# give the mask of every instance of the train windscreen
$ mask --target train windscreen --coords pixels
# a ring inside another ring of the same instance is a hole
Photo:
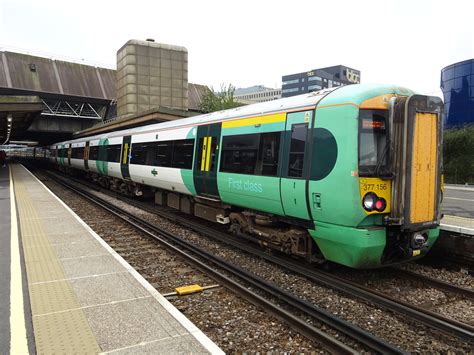
[[[360,110],[359,121],[359,176],[379,176],[387,174],[389,159],[389,152],[387,126],[388,111],[384,110]]]

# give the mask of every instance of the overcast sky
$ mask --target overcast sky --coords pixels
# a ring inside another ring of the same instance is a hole
[[[48,56],[67,57],[78,60],[84,59],[87,63],[116,68],[116,52],[127,40],[153,38],[158,42],[185,46],[189,54],[189,81],[219,88],[221,83],[231,83],[238,88],[261,84],[271,87],[281,86],[281,76],[323,67],[341,64],[360,70],[362,83],[386,83],[402,85],[426,94],[439,94],[440,70],[445,66],[458,61],[474,58],[474,0],[424,1],[337,1],[276,1],[253,0],[221,1],[196,0],[192,1],[169,0],[165,1],[45,0],[0,0],[0,47],[11,50],[17,48]]]

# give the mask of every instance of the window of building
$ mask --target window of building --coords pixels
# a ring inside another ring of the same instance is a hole
[[[307,130],[308,124],[295,124],[292,126],[291,137],[290,152],[289,156],[288,177],[302,177],[303,175],[304,160],[305,146],[307,134]]]
[[[308,81],[312,81],[316,80],[321,81],[322,79],[321,77],[317,76],[313,76],[311,77],[310,78],[309,76]]]
[[[287,85],[294,84],[299,82],[299,79],[295,79],[291,80],[283,81],[283,85]]]
[[[319,90],[323,88],[319,85],[310,85],[312,86],[308,86],[308,90]]]
[[[299,91],[299,88],[293,88],[289,89],[286,89],[282,90],[282,93],[286,93],[295,92]]]

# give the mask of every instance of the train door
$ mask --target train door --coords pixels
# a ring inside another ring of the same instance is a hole
[[[392,206],[390,218],[403,221],[402,228],[406,229],[427,228],[432,225],[438,224],[441,215],[439,208],[441,186],[442,144],[442,121],[443,103],[439,98],[421,95],[414,95],[407,98],[397,98],[394,104],[393,136],[396,145],[393,154],[393,170],[403,172],[405,174],[395,174],[392,184]]]
[[[84,149],[84,153],[83,157],[84,161],[84,167],[86,171],[89,170],[88,162],[89,158],[89,141],[86,141]]]
[[[71,166],[71,162],[72,148],[72,144],[69,144],[67,153],[68,165],[69,166]]]
[[[218,156],[221,133],[221,123],[201,126],[197,127],[196,144],[197,144],[194,165],[194,170],[193,175],[195,188],[197,194],[212,197],[219,197],[217,185],[217,174]]]
[[[282,203],[285,214],[289,216],[304,219],[309,219],[307,200],[307,191],[306,182],[309,170],[309,165],[307,161],[309,154],[310,129],[313,111],[307,111],[288,114],[286,124],[283,149],[282,170],[282,174],[280,184]]]
[[[121,150],[121,160],[120,164],[122,177],[126,180],[130,180],[131,178],[130,176],[129,165],[131,154],[131,136],[124,136],[123,138]]]

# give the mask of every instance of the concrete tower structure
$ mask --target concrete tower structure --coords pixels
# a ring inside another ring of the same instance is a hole
[[[118,116],[125,117],[145,112],[151,109],[162,106],[177,109],[188,110],[188,63],[187,48],[178,46],[156,43],[152,40],[143,41],[137,40],[130,40],[117,51],[117,106]]]

